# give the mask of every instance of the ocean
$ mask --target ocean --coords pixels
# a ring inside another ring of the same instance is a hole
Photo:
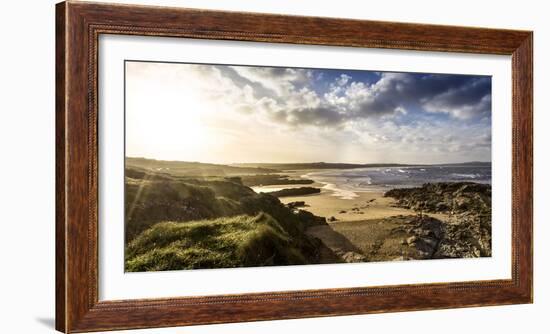
[[[318,171],[307,173],[301,177],[313,180],[324,185],[323,188],[334,192],[334,196],[350,199],[357,196],[356,192],[370,192],[387,191],[393,188],[415,187],[420,186],[425,183],[446,182],[466,182],[464,181],[491,184],[491,167],[486,165],[476,166],[446,165],[438,165],[436,166],[382,167]]]

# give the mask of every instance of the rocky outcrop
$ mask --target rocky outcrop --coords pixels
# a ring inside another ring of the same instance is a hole
[[[436,258],[464,258],[487,257],[491,256],[491,219],[466,212],[452,216],[447,224],[444,225],[444,234],[438,248],[433,257]]]
[[[394,189],[387,192],[384,196],[396,198],[398,206],[407,208],[417,211],[418,215],[401,228],[409,235],[402,242],[415,250],[403,256],[413,258],[455,258],[486,257],[491,256],[491,185],[472,183],[435,183],[433,184],[426,184],[421,187],[405,189]],[[425,215],[431,213],[445,214],[445,219],[439,220]]]
[[[309,206],[304,202],[306,201],[294,201],[286,204],[287,207],[291,209],[294,209]]]
[[[303,196],[306,195],[317,194],[321,192],[321,189],[312,187],[300,187],[296,188],[286,188],[278,191],[268,192],[268,194],[277,197]]]
[[[402,245],[406,246],[402,255],[403,256],[409,259],[422,259],[433,258],[444,235],[444,224],[440,221],[432,217],[408,216],[404,221],[402,225],[393,229],[391,233],[402,232],[406,233],[401,242]]]
[[[308,184],[312,184],[315,182],[312,180],[301,178],[291,178],[287,175],[273,174],[256,174],[254,175],[241,175],[240,178],[242,180],[242,184],[250,187],[257,186],[280,185]]]
[[[459,182],[457,183],[431,183],[425,184],[421,187],[411,188],[399,188],[390,190],[383,195],[386,197],[392,197],[396,199],[398,206],[404,207],[418,211],[433,212],[448,212],[452,213],[461,212],[469,212],[490,213],[491,207],[491,186],[487,184],[481,184],[469,182]]]

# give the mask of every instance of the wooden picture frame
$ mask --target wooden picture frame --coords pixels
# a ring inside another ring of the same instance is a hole
[[[496,305],[531,303],[533,298],[532,202],[533,164],[533,34],[529,31],[507,30],[277,15],[213,11],[189,9],[106,4],[66,1],[56,6],[56,329],[65,332],[79,332],[265,320]],[[98,125],[97,121],[98,65],[98,37],[102,34],[184,37],[188,38],[251,41],[374,48],[507,55],[512,56],[512,208],[512,278],[499,280],[350,288],[196,297],[111,301],[98,301]]]

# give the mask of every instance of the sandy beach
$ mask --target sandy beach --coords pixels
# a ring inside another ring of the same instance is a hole
[[[411,218],[418,215],[414,210],[398,207],[394,198],[384,197],[384,191],[361,191],[347,192],[326,184],[315,182],[311,186],[321,188],[321,193],[302,196],[279,197],[280,201],[286,204],[293,202],[304,202],[306,206],[300,208],[326,218],[328,225],[310,227],[306,233],[323,241],[331,250],[345,261],[350,262],[400,260],[410,258],[419,258],[405,241],[405,235],[399,231],[408,224]],[[271,186],[257,187],[256,191],[277,191],[283,188],[296,188],[302,185],[273,185]],[[424,214],[424,217],[432,217],[442,221],[448,221],[449,216],[441,213]],[[302,171],[290,173],[291,178],[304,178],[308,176]]]
[[[360,221],[372,219],[379,219],[401,215],[412,215],[416,214],[413,210],[402,208],[395,206],[395,200],[391,198],[383,196],[385,192],[379,191],[346,192],[339,189],[335,189],[322,183],[316,182],[307,186],[321,188],[321,193],[309,195],[284,197],[279,198],[282,203],[287,204],[291,202],[303,201],[307,204],[303,209],[319,216],[325,217],[331,223],[355,221]],[[267,192],[276,191],[287,188],[298,188],[304,185],[275,185],[259,187],[252,187],[257,192]],[[297,171],[286,171],[282,174],[288,175],[292,179],[300,179],[307,178],[309,173],[315,172],[320,170],[301,170]],[[446,215],[434,214],[429,215],[439,219],[445,219]],[[337,220],[328,219],[333,217]]]
[[[338,221],[352,221],[383,218],[391,216],[401,215],[414,214],[414,211],[402,208],[394,207],[394,199],[383,197],[383,192],[357,192],[357,197],[349,199],[345,199],[338,197],[334,191],[323,189],[320,194],[309,195],[305,196],[287,197],[279,198],[285,204],[292,202],[299,201],[303,201],[308,205],[302,209],[327,218],[334,217]]]

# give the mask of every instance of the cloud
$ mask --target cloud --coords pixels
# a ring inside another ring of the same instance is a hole
[[[337,85],[342,86],[344,86],[352,77],[348,75],[344,74],[341,74],[339,78],[337,79],[336,80]]]
[[[380,80],[373,84],[369,85],[362,82],[353,81],[343,93],[347,99],[344,101],[348,105],[347,110],[350,118],[366,118],[378,115],[392,114],[405,109],[406,101],[401,91],[403,86],[407,84],[411,81],[407,75],[392,73],[386,73],[381,76]]]
[[[365,156],[370,156],[373,152],[377,152],[381,159],[387,161],[424,161],[439,162],[482,161],[490,160],[491,148],[491,129],[483,124],[470,125],[463,123],[436,121],[418,121],[402,125],[398,125],[390,121],[376,123],[365,121],[351,123],[343,130],[348,133],[347,145],[365,147]]]
[[[231,69],[235,71],[240,77],[259,84],[272,91],[278,96],[284,96],[289,93],[295,88],[295,84],[309,80],[308,71],[303,69],[299,69],[276,67],[258,67],[236,66],[231,66]]]
[[[471,80],[458,87],[452,87],[443,92],[430,97],[425,98],[422,105],[427,112],[439,112],[449,114],[455,118],[464,119],[469,119],[477,117],[483,117],[490,116],[491,108],[491,84],[490,79],[484,77]]]
[[[453,75],[348,71],[277,68],[213,65],[133,63],[128,65],[128,111],[131,129],[153,128],[153,120],[158,120],[158,135],[146,137],[141,130],[130,134],[137,146],[150,147],[152,142],[167,149],[173,146],[174,152],[190,152],[186,159],[196,159],[191,153],[204,152],[205,157],[225,156],[236,161],[256,161],[260,155],[265,162],[280,159],[286,160],[372,162],[454,162],[478,160],[490,161],[491,145],[491,95],[491,81],[490,77]],[[201,132],[203,144],[208,150],[192,150],[192,145],[184,150],[171,139],[176,135],[182,138],[194,138],[181,141],[192,143]],[[173,131],[166,130],[167,124],[172,125]],[[161,143],[158,138],[165,138],[167,142]],[[270,143],[278,143],[273,147],[267,148]]]
[[[333,94],[328,96],[331,101],[336,101],[338,105],[347,105],[350,113],[355,117],[368,117],[374,115],[394,114],[400,111],[405,114],[410,109],[436,113],[444,113],[454,118],[461,119],[470,119],[490,116],[491,108],[491,82],[489,77],[483,77],[452,75],[426,75],[399,73],[383,73],[376,83],[369,85],[362,82],[353,81],[345,90],[336,88]]]
[[[216,79],[210,87],[212,98],[222,101],[229,106],[234,105],[238,111],[264,117],[268,120],[293,127],[308,126],[338,127],[349,121],[370,120],[375,123],[379,118],[392,118],[396,120],[404,115],[419,114],[432,115],[437,114],[444,115],[457,120],[472,120],[491,117],[491,81],[489,77],[460,75],[396,73],[387,72],[378,74],[375,80],[365,80],[359,75],[351,75],[343,73],[330,75],[326,71],[275,67],[217,66],[203,66],[201,70],[208,76],[214,75]]]

